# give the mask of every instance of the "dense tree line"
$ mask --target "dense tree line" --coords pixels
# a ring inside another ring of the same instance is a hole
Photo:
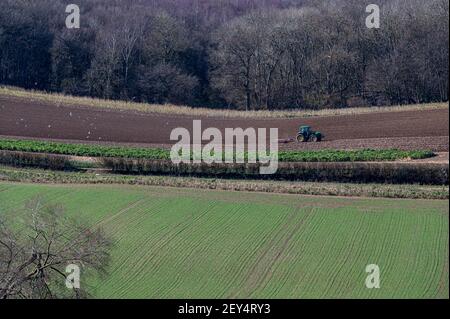
[[[381,28],[367,29],[365,3],[357,0],[264,0],[175,0],[77,0],[81,13],[81,29],[67,29],[65,25],[67,0],[1,0],[0,5],[0,83],[28,88],[112,99],[247,109],[312,108],[448,101],[448,25],[449,17],[448,0],[378,0],[381,10]]]

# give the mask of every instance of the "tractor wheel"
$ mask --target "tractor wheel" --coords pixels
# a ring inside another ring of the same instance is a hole
[[[297,140],[299,143],[303,143],[307,141],[306,140],[303,134],[298,134],[297,136]]]
[[[312,135],[311,137],[311,141],[314,142],[318,142],[318,137],[316,135]]]

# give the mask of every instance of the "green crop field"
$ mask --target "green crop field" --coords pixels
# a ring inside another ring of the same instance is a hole
[[[448,201],[368,199],[244,193],[154,187],[49,185],[0,183],[0,214],[11,214],[20,220],[21,208],[28,199],[40,195],[49,203],[64,203],[67,214],[85,217],[92,225],[101,225],[115,242],[109,276],[91,281],[94,297],[140,298],[317,298],[448,298],[449,289],[448,272],[448,241],[449,237],[448,212]],[[380,266],[381,289],[365,288],[366,268],[370,263]]]
[[[0,139],[0,150],[47,153],[67,155],[97,157],[113,157],[143,159],[158,160],[170,160],[170,150],[162,149],[110,146],[86,144],[56,143],[58,142],[19,140],[12,140]],[[284,151],[279,151],[279,161],[284,162],[336,162],[377,161],[392,161],[404,159],[423,159],[435,156],[434,152],[425,150],[405,151],[395,149],[375,150],[371,149],[353,150],[340,150],[326,149],[324,150],[296,151],[292,150]],[[250,154],[247,151],[243,155],[246,160]],[[191,153],[191,158],[195,155]],[[226,155],[223,152],[222,157]]]

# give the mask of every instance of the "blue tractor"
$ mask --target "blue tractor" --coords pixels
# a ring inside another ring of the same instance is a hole
[[[324,135],[320,132],[316,131],[312,131],[310,126],[300,126],[299,131],[297,135],[297,141],[301,143],[312,141],[310,142],[321,142],[324,137]]]

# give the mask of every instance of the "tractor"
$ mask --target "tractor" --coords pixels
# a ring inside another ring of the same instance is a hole
[[[297,141],[301,143],[306,142],[312,141],[313,142],[319,142],[323,139],[324,135],[320,132],[311,130],[311,127],[307,126],[300,126],[299,131],[297,135]]]

